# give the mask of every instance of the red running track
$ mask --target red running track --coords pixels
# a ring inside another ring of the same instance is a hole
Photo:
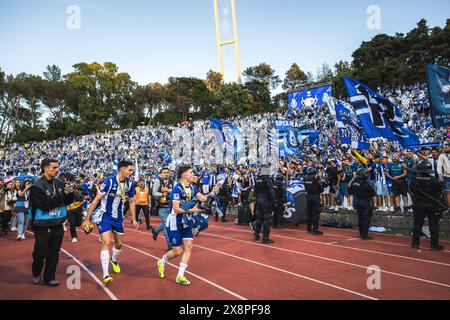
[[[166,279],[162,280],[157,277],[156,262],[165,252],[166,242],[162,235],[154,242],[149,231],[131,229],[127,223],[124,244],[124,249],[119,259],[123,272],[119,275],[112,275],[114,281],[107,289],[101,284],[100,245],[96,233],[87,236],[79,231],[79,243],[71,244],[70,233],[65,236],[56,278],[62,283],[58,288],[49,288],[41,285],[35,286],[31,284],[31,256],[34,240],[30,232],[26,241],[17,242],[14,234],[0,237],[0,299],[43,299],[156,300],[301,300],[319,299],[324,300],[378,300],[403,299],[450,300],[450,251],[432,252],[428,249],[429,241],[423,241],[421,250],[415,250],[409,247],[409,239],[404,237],[374,234],[375,241],[365,242],[357,238],[357,231],[324,228],[325,236],[313,236],[303,231],[303,227],[296,229],[272,230],[271,236],[276,241],[272,246],[253,241],[249,227],[211,222],[210,227],[195,239],[193,255],[186,274],[193,284],[189,287],[179,287],[174,281],[180,259],[175,259],[166,269]],[[66,284],[70,276],[67,271],[73,264],[81,268],[81,289],[70,290]],[[374,268],[380,268],[380,288],[370,290],[367,285],[368,279],[372,274]],[[159,225],[159,219],[152,217],[152,225]]]

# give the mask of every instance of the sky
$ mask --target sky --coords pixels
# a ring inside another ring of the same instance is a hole
[[[8,74],[16,74],[22,72],[42,75],[47,65],[58,65],[64,74],[72,71],[74,64],[81,62],[115,62],[121,71],[128,72],[135,81],[142,85],[154,82],[166,83],[169,76],[191,76],[204,78],[209,70],[219,71],[213,0],[0,0],[0,68]],[[242,69],[264,62],[270,64],[282,78],[294,61],[306,72],[311,71],[314,75],[323,62],[333,65],[340,60],[351,60],[351,54],[364,41],[368,41],[378,33],[392,34],[405,33],[412,29],[421,18],[427,19],[429,26],[444,26],[446,19],[450,17],[450,0],[444,0],[317,0],[313,1],[293,0],[236,0],[237,21]],[[221,35],[223,39],[232,39],[231,0],[219,0],[219,9],[221,20]],[[237,81],[234,48],[228,45],[224,50],[225,82]],[[373,20],[373,11],[368,13],[368,8],[374,5],[379,8],[380,20]],[[379,29],[368,28],[367,21],[380,22]],[[72,5],[79,10],[79,15],[74,14]],[[73,28],[79,22],[79,28]]]

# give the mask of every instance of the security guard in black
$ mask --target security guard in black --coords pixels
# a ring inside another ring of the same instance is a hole
[[[271,221],[272,219],[273,205],[275,202],[276,198],[273,185],[273,182],[269,175],[269,165],[263,165],[261,168],[261,175],[257,178],[255,188],[255,194],[257,199],[256,208],[256,215],[257,219],[255,229],[254,237],[255,241],[260,239],[259,235],[262,227],[263,237],[263,243],[269,244],[274,242],[269,238]]]
[[[413,196],[413,218],[414,222],[413,227],[412,247],[418,249],[420,244],[420,237],[425,217],[428,218],[431,240],[431,251],[441,251],[445,248],[439,244],[439,212],[438,198],[442,193],[441,185],[435,180],[433,175],[434,173],[430,162],[423,160],[417,166],[418,173],[411,183],[410,190]]]
[[[371,219],[373,215],[373,209],[372,198],[376,195],[375,191],[369,183],[368,178],[368,173],[366,169],[361,168],[357,171],[357,175],[349,184],[349,192],[355,196],[356,206],[360,236],[360,240],[373,240],[373,238],[368,235],[370,223]]]
[[[320,194],[324,191],[323,184],[319,180],[317,176],[317,172],[315,168],[308,168],[304,183],[305,189],[307,193],[307,232],[316,235],[323,235],[323,232],[318,230],[319,226],[320,213],[321,207]]]

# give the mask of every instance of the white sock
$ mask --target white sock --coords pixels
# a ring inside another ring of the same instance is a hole
[[[166,256],[165,254],[160,261],[165,265],[168,261],[167,257]]]
[[[100,255],[102,267],[103,273],[103,278],[105,278],[107,276],[109,276],[109,263],[110,255],[109,250],[103,250],[105,251],[101,251],[101,255]]]
[[[177,277],[177,278],[180,277],[184,276],[184,273],[186,269],[189,266],[183,263],[180,263],[179,271]]]
[[[113,246],[112,253],[112,260],[115,264],[117,261],[117,259],[120,254],[122,250],[122,249],[119,250],[114,247]]]

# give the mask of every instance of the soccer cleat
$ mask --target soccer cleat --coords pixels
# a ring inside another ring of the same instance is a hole
[[[187,277],[181,276],[176,278],[176,283],[184,286],[189,286],[191,284],[190,281],[185,278]]]
[[[113,277],[112,279],[109,275],[105,277],[102,281],[105,286],[107,286],[113,282]]]
[[[115,262],[111,259],[110,261],[114,272],[117,274],[120,274],[121,273],[121,269],[118,263],[119,262]]]
[[[159,260],[157,261],[157,265],[158,273],[160,278],[163,279],[165,278],[165,267],[164,263],[163,263]]]

